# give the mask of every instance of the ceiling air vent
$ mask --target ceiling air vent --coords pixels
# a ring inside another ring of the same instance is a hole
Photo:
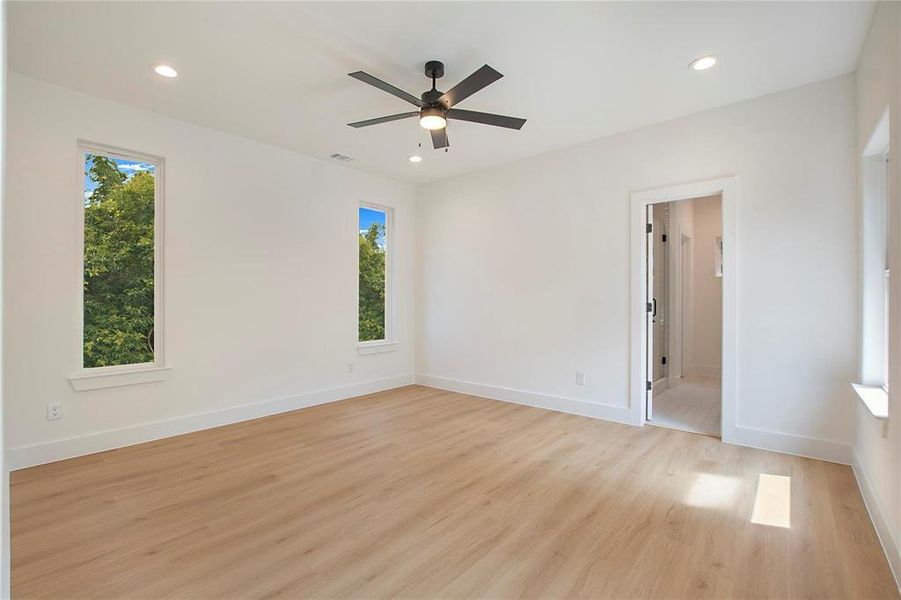
[[[343,154],[339,153],[334,153],[330,155],[330,158],[343,162],[349,162],[353,160],[353,158]]]

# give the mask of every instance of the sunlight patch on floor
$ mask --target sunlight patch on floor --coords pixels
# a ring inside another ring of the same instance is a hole
[[[751,523],[786,528],[790,528],[791,484],[791,478],[787,476],[760,474],[751,519]]]
[[[740,479],[714,474],[698,473],[683,501],[685,505],[709,508],[724,508],[730,506],[738,494],[740,486]]]

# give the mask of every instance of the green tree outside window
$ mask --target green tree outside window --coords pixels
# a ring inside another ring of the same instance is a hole
[[[371,223],[367,229],[359,233],[359,316],[358,329],[359,341],[385,340],[386,253],[383,242],[386,236],[386,227],[377,223]]]
[[[154,231],[155,181],[153,165],[140,164],[130,165],[123,161],[87,152],[85,156],[86,186],[84,212],[84,316],[83,367],[88,368],[154,362]]]

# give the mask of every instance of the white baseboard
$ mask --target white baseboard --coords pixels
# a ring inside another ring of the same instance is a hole
[[[9,469],[13,470],[216,427],[404,386],[415,382],[427,386],[524,405],[633,425],[633,416],[630,408],[522,390],[428,375],[407,374],[302,394],[268,401],[237,406],[206,413],[195,414],[118,429],[10,449],[7,454]],[[851,465],[852,450],[849,444],[737,426],[724,441],[742,445]]]
[[[852,445],[848,443],[812,438],[790,434],[740,426],[736,426],[724,441],[745,446],[833,462],[847,465],[851,464],[852,454]]]
[[[655,393],[661,393],[669,388],[669,380],[665,376],[660,378],[653,381],[653,389]]]
[[[539,393],[503,387],[470,382],[436,376],[417,374],[415,378],[417,384],[440,389],[468,394],[481,397],[540,408],[611,421],[632,425],[632,414],[630,408],[591,402],[579,399],[548,395]]]
[[[416,383],[431,387],[541,408],[634,425],[632,414],[629,408],[589,402],[578,399],[553,396],[532,392],[429,375],[416,374]],[[724,442],[844,464],[851,464],[851,444],[811,438],[745,427],[736,427]]]
[[[584,400],[554,396],[521,390],[471,382],[430,375],[416,374],[415,383],[430,387],[519,404],[634,425],[632,413],[629,408],[589,402]],[[737,427],[723,440],[729,443],[845,464],[851,464],[851,445],[849,444],[745,427]]]
[[[866,470],[863,466],[856,451],[852,452],[852,468],[856,478],[866,507],[888,562],[896,583],[901,592],[901,556],[899,556],[898,548],[893,535],[894,527],[890,517],[885,511],[867,474]]]
[[[721,377],[721,367],[709,365],[693,365],[687,369],[689,375],[691,376],[706,377],[717,378]]]
[[[7,453],[8,469],[13,470],[155,440],[299,409],[391,389],[411,384],[415,381],[412,373],[374,380],[267,401],[236,406],[210,412],[188,415],[119,429],[103,431],[81,436],[10,449]]]

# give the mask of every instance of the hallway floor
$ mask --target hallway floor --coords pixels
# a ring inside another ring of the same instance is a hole
[[[654,393],[653,404],[653,418],[649,424],[692,432],[713,435],[719,437],[721,433],[721,386],[719,378],[703,377],[687,377],[682,379],[681,384],[674,388],[669,388],[658,394]]]

